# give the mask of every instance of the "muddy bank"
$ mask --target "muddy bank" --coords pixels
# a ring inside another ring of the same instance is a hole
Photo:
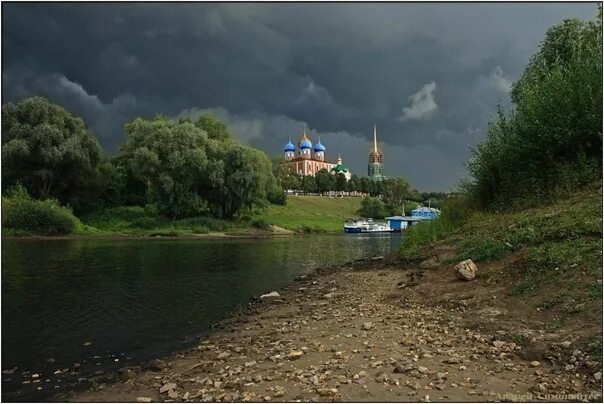
[[[474,325],[493,322],[497,307],[472,308],[462,304],[434,304],[414,296],[414,289],[423,282],[425,270],[404,267],[392,260],[375,259],[317,271],[278,291],[279,296],[254,301],[227,320],[217,324],[214,332],[195,347],[140,367],[124,369],[110,381],[97,379],[90,390],[56,397],[73,401],[296,401],[478,401],[601,400],[601,373],[567,371],[564,365],[544,358],[526,358],[521,341],[514,342],[507,329],[495,330],[467,325],[470,319]],[[575,359],[590,362],[589,356],[575,350],[572,341],[558,341],[551,343],[561,351],[573,354]],[[452,273],[447,272],[451,282],[458,282]]]

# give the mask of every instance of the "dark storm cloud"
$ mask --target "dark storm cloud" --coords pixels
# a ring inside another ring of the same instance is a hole
[[[484,135],[485,124],[499,103],[507,103],[511,82],[516,79],[548,27],[566,17],[592,18],[597,12],[594,4],[185,4],[3,4],[3,101],[16,101],[33,94],[44,95],[83,116],[108,150],[114,152],[123,140],[123,124],[137,116],[197,114],[209,109],[226,121],[239,139],[277,155],[289,136],[297,138],[305,123],[324,140],[331,160],[340,152],[353,172],[363,175],[373,122],[378,124],[380,141],[386,155],[386,170],[389,175],[404,175],[419,189],[448,189],[464,173],[463,163],[468,157],[468,146],[475,145]]]

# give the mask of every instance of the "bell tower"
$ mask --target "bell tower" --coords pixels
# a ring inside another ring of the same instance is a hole
[[[377,131],[375,123],[374,125],[374,135],[373,146],[369,153],[368,164],[368,175],[369,179],[376,181],[380,181],[385,179],[384,174],[383,153],[378,149],[377,142]]]

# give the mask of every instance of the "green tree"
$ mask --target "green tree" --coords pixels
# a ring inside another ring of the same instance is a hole
[[[336,184],[335,189],[338,191],[345,191],[347,188],[347,180],[344,174],[343,173],[340,173],[336,174]]]
[[[599,17],[596,21],[566,20],[548,30],[539,50],[531,59],[525,71],[513,88],[512,97],[515,106],[509,113],[499,109],[497,116],[488,126],[486,139],[473,152],[467,168],[474,179],[465,187],[476,202],[483,206],[498,208],[509,208],[517,204],[532,204],[553,199],[561,192],[569,192],[602,176],[602,23]]]
[[[230,148],[225,158],[225,178],[221,202],[214,205],[214,212],[220,217],[231,218],[242,209],[250,210],[255,206],[265,206],[268,196],[277,184],[272,172],[271,162],[264,152],[241,145],[237,145]]]
[[[122,147],[124,158],[128,161],[134,176],[146,184],[147,192],[154,200],[159,208],[174,218],[185,215],[199,214],[207,211],[220,218],[231,218],[243,210],[251,210],[254,206],[264,207],[270,194],[275,195],[275,187],[278,186],[272,171],[273,167],[266,154],[260,151],[240,144],[230,137],[228,133],[209,137],[204,129],[185,120],[174,122],[160,116],[152,120],[137,119],[126,125],[127,141]],[[227,128],[209,116],[203,116],[203,126],[221,132]]]
[[[297,190],[301,188],[301,182],[300,175],[294,173],[288,165],[286,161],[283,157],[276,157],[271,160],[273,168],[273,173],[278,185],[284,190]]]
[[[82,119],[74,116],[63,108],[41,97],[34,97],[26,99],[15,105],[9,102],[2,107],[2,178],[4,187],[19,183],[24,185],[32,197],[43,199],[56,198],[63,203],[69,203],[82,192],[89,189],[94,182],[99,180],[100,174],[99,168],[103,159],[102,150],[98,142],[86,127]]]
[[[370,193],[371,189],[371,181],[370,179],[366,177],[362,177],[360,180],[360,191],[364,193]]]
[[[233,140],[231,136],[226,125],[217,119],[211,114],[207,113],[200,116],[195,122],[195,126],[201,129],[206,132],[207,136],[211,139],[216,140],[223,142],[229,141]]]
[[[359,191],[361,190],[361,186],[359,177],[357,175],[353,174],[348,182],[347,186],[347,190],[350,192]]]
[[[333,190],[333,178],[332,180],[333,175],[329,173],[326,169],[320,169],[315,175],[315,179],[317,188],[317,192],[324,193]]]
[[[138,118],[126,125],[127,140],[122,146],[122,151],[128,160],[134,175],[143,181],[159,207],[174,219],[183,215],[201,212],[205,203],[197,191],[199,186],[205,179],[208,159],[205,148],[209,140],[205,132],[188,122],[176,123],[162,117],[157,117],[152,120],[145,120]]]
[[[391,212],[400,212],[404,201],[410,197],[410,187],[408,183],[405,179],[399,177],[397,178],[390,178],[382,181],[382,197],[385,204]]]
[[[284,178],[282,182],[282,186],[284,190],[300,190],[302,186],[302,182],[301,177],[299,174],[295,173],[289,173],[287,177]]]
[[[367,218],[382,219],[386,216],[387,212],[386,208],[384,204],[380,199],[376,198],[369,197],[365,197],[361,203],[361,207],[358,212],[360,216]]]
[[[315,178],[312,176],[303,176],[302,179],[302,190],[306,193],[313,193],[317,192],[317,186]]]

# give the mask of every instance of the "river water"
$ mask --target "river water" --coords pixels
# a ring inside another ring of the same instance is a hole
[[[211,325],[226,317],[231,311],[251,298],[286,285],[299,275],[309,272],[316,268],[340,264],[356,259],[388,254],[398,248],[402,238],[397,234],[352,235],[313,235],[268,239],[194,240],[140,240],[124,239],[102,240],[56,240],[2,239],[2,400],[49,400],[52,395],[76,384],[78,377],[87,376],[95,371],[113,369],[141,362],[190,345],[210,330]],[[74,363],[80,364],[80,370],[74,372]],[[54,374],[58,370],[69,368],[66,372]]]

